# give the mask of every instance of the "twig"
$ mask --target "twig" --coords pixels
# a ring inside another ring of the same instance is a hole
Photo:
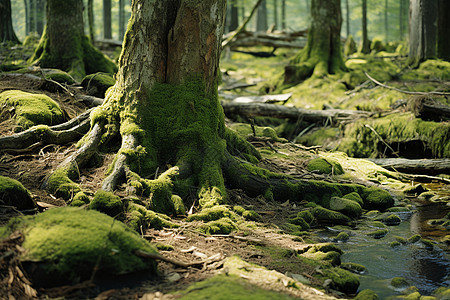
[[[395,154],[398,158],[399,156],[395,150],[388,144],[386,143],[382,137],[378,134],[374,128],[367,124],[364,125],[364,126],[370,129],[378,138],[383,144],[385,144],[387,148],[391,150],[393,154]]]
[[[165,262],[170,263],[174,265],[179,267],[186,268],[198,265],[202,265],[206,263],[214,262],[215,261],[219,261],[221,257],[220,256],[214,257],[214,256],[201,261],[189,263],[187,263],[169,258],[161,255],[157,253],[151,253],[140,250],[135,250],[134,254],[140,257],[147,258],[164,261]]]
[[[72,97],[74,97],[74,94],[71,92],[65,87],[61,84],[56,81],[52,80],[53,79],[46,78],[42,70],[43,69],[39,69],[39,70],[41,73],[44,80],[52,83],[57,85],[63,89],[65,91]]]
[[[382,87],[396,91],[407,94],[416,95],[431,95],[429,94],[436,95],[441,95],[446,96],[450,95],[450,93],[444,92],[438,92],[434,91],[428,92],[420,92],[408,91],[404,90],[389,86],[378,81],[372,77],[366,72],[363,73],[373,82],[378,85]]]

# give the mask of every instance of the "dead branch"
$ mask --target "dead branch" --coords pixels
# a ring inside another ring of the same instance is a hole
[[[393,158],[380,158],[378,159],[368,159],[376,164],[388,169],[406,173],[415,174],[426,174],[430,175],[445,174],[450,174],[450,159],[415,159]]]
[[[404,90],[389,86],[378,81],[372,77],[366,72],[363,73],[366,75],[367,79],[368,78],[373,82],[378,85],[387,89],[393,90],[399,92],[407,94],[416,95],[439,95],[446,96],[450,95],[450,93],[444,92],[438,92],[434,91],[428,92],[420,92],[408,91]]]

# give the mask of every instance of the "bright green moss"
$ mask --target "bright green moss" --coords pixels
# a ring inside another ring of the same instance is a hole
[[[364,192],[365,199],[364,200],[364,208],[367,209],[372,209],[385,210],[394,205],[394,200],[390,194],[385,190],[383,190],[379,188],[373,187],[369,187],[371,188],[367,188]]]
[[[27,219],[24,223],[25,240],[22,246],[28,251],[23,259],[42,262],[41,270],[48,276],[55,276],[59,278],[66,278],[70,283],[78,279],[85,280],[89,278],[98,263],[98,274],[122,274],[140,270],[149,269],[155,273],[157,264],[152,260],[143,260],[132,253],[138,249],[154,253],[155,249],[147,242],[121,223],[104,214],[98,212],[81,210],[77,208],[55,208]]]
[[[405,238],[398,236],[394,236],[395,240],[401,244],[407,244],[407,240]]]
[[[97,97],[104,98],[106,93],[107,89],[115,84],[115,80],[111,74],[107,73],[102,73],[98,72],[98,73],[86,75],[81,82],[81,84],[89,94]]]
[[[72,202],[76,201],[81,201],[85,204],[88,204],[90,201],[89,197],[83,192],[81,191],[74,195]]]
[[[450,298],[450,288],[448,287],[441,287],[437,289],[433,292],[433,295],[437,297],[439,299],[446,299]]]
[[[365,289],[365,290],[360,291],[356,297],[355,296],[354,300],[377,300],[379,299],[376,293],[373,291],[369,289]]]
[[[73,207],[80,207],[86,204],[86,203],[80,200],[73,200],[70,202],[70,206]]]
[[[310,224],[314,221],[314,217],[311,213],[310,210],[304,210],[297,213],[297,217],[301,217],[302,218],[309,224]]]
[[[317,158],[310,160],[307,167],[309,171],[314,171],[323,174],[340,175],[344,173],[342,166],[336,161],[332,159],[318,158]]]
[[[75,82],[74,78],[67,73],[58,69],[53,69],[45,73],[45,78],[48,79],[55,81],[59,83],[65,83],[70,85],[71,84],[75,83]]]
[[[401,222],[401,218],[398,216],[394,214],[392,214],[387,216],[383,219],[383,221],[384,223],[389,226],[395,226],[400,224]]]
[[[348,271],[344,270],[340,268],[333,268],[324,270],[324,275],[332,280],[331,288],[347,294],[355,294],[359,286],[359,280],[357,276]]]
[[[349,240],[349,234],[345,232],[341,232],[336,236],[336,240],[338,241],[345,242]]]
[[[354,40],[352,35],[349,35],[346,40],[344,46],[344,54],[345,56],[349,56],[356,52],[357,50],[356,44]]]
[[[401,245],[401,243],[397,241],[394,241],[389,244],[389,245],[391,248],[395,248]]]
[[[210,221],[200,226],[199,226],[198,230],[206,234],[228,234],[237,229],[238,228],[234,222],[229,218],[228,217],[224,217],[213,221]]]
[[[361,206],[356,202],[348,199],[337,197],[332,197],[332,198],[325,200],[320,203],[324,207],[334,211],[340,212],[347,216],[351,218],[357,218],[361,215],[362,211]]]
[[[205,208],[201,211],[198,213],[188,216],[187,221],[205,221],[205,222],[217,220],[223,218],[229,218],[233,220],[237,220],[237,214],[229,210],[226,206],[220,205],[216,205],[216,206]]]
[[[254,126],[255,131],[257,137],[268,137],[273,142],[287,142],[287,140],[283,138],[279,138],[277,134],[273,128],[269,127]],[[253,135],[253,130],[251,125],[250,124],[238,123],[234,123],[230,125],[230,129],[234,130],[236,132],[241,136],[245,138],[250,135]]]
[[[36,207],[36,204],[32,198],[30,192],[18,181],[4,176],[0,176],[0,203],[3,205],[15,207],[16,209],[21,210],[31,209]]]
[[[405,278],[401,277],[395,277],[391,279],[390,284],[392,287],[397,288],[406,288],[410,286],[410,285],[406,280]]]
[[[439,60],[428,60],[421,63],[418,69],[410,69],[403,73],[401,79],[404,80],[420,80],[431,79],[450,80],[450,62]]]
[[[15,130],[16,132],[25,130],[35,125],[41,124],[50,125],[55,125],[64,121],[64,114],[57,103],[49,97],[43,94],[33,94],[24,92],[17,90],[10,90],[0,93],[0,107],[5,108],[14,108],[14,112],[16,119],[16,126]]]
[[[245,211],[245,209],[241,206],[235,205],[237,206],[233,206],[233,209],[237,214],[242,215]]]
[[[328,264],[331,264],[331,266],[338,266],[341,264],[340,253],[333,251],[324,252],[320,251],[311,251],[311,248],[310,250],[302,254],[303,257]]]
[[[158,250],[163,251],[173,251],[175,248],[171,245],[159,243],[157,243],[154,245]]]
[[[378,239],[382,238],[388,234],[386,233],[390,232],[386,229],[379,229],[377,230],[372,231],[368,233],[367,232],[367,236],[373,237],[374,239]]]
[[[173,203],[175,211],[177,215],[184,215],[186,214],[186,210],[182,199],[180,196],[176,195],[172,195],[171,198],[171,202]]]
[[[122,202],[119,197],[110,192],[107,192],[102,190],[98,190],[95,195],[89,206],[90,209],[94,209],[115,218],[123,218],[124,206]]]
[[[261,219],[261,217],[256,211],[252,210],[247,210],[243,212],[242,216],[243,216],[245,220],[256,221],[262,220]]]
[[[299,227],[298,230],[300,231],[304,231],[310,229],[310,225],[301,217],[297,216],[294,218],[289,219],[289,221],[290,223],[298,226]]]
[[[361,197],[358,193],[354,192],[347,194],[342,197],[342,198],[350,200],[357,202],[360,206],[363,206],[364,203]]]
[[[53,194],[57,197],[61,197],[65,200],[68,200],[74,197],[77,193],[81,191],[81,189],[78,184],[74,182],[71,178],[79,178],[78,168],[73,165],[63,168],[59,168],[51,174],[48,180],[48,188],[49,192]]]
[[[312,213],[319,223],[326,224],[346,224],[351,221],[351,219],[345,215],[339,212],[336,212],[319,206],[312,209]]]
[[[360,274],[362,274],[366,272],[367,270],[368,269],[364,266],[360,264],[352,263],[342,263],[340,267],[353,273]]]

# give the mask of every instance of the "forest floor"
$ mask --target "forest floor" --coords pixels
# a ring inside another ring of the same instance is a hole
[[[314,290],[292,288],[288,274],[299,274],[313,285],[324,291],[323,281],[314,276],[321,272],[319,268],[307,263],[298,256],[320,240],[312,234],[301,236],[289,234],[290,230],[285,226],[291,217],[301,210],[305,203],[276,203],[268,201],[263,197],[251,198],[239,190],[229,190],[229,206],[239,205],[257,212],[262,217],[257,221],[245,222],[238,231],[224,235],[206,235],[195,230],[198,224],[177,219],[172,219],[179,227],[175,229],[165,229],[161,230],[149,229],[140,233],[144,238],[157,245],[161,254],[167,258],[183,262],[204,261],[200,265],[184,268],[165,262],[157,263],[161,276],[154,278],[148,278],[142,273],[131,276],[118,277],[111,281],[99,279],[95,285],[83,284],[76,286],[38,289],[39,297],[63,298],[128,299],[176,299],[183,295],[172,292],[185,290],[190,285],[219,273],[227,274],[227,267],[223,265],[226,257],[239,256],[242,260],[279,272],[279,281],[268,282],[261,278],[259,282],[252,283],[287,295],[309,299],[327,299],[326,295]],[[65,158],[77,149],[74,144],[67,145],[51,145],[26,151],[11,151],[0,153],[0,174],[20,181],[31,193],[41,211],[54,207],[67,206],[66,202],[40,189],[43,179]],[[273,171],[284,173],[299,178],[324,180],[332,182],[355,182],[367,185],[380,184],[364,176],[338,177],[309,172],[306,167],[308,160],[319,155],[317,148],[308,149],[296,144],[264,139],[257,139],[252,142],[259,150],[267,154],[259,165]],[[251,61],[244,66],[246,58],[239,54],[240,60],[226,60],[224,66],[226,73],[232,77],[232,82],[248,83],[246,79],[253,78],[250,83],[259,84],[249,89],[240,91],[240,95],[255,95],[275,73],[280,71],[287,58],[282,55],[265,64],[261,59]],[[42,93],[47,95],[58,103],[69,119],[74,117],[85,111],[87,107],[77,99],[76,94],[85,92],[81,89],[68,87],[76,96],[72,96],[62,89],[50,91],[25,76],[9,77],[0,75],[0,93],[7,90],[20,90],[32,93]],[[113,154],[103,154],[101,167],[82,169],[79,183],[84,190],[94,192],[100,188],[107,168],[113,159]],[[335,104],[335,99],[339,98],[341,104],[351,100],[344,100],[345,94],[327,93],[317,96],[324,91],[318,86],[314,97],[321,99],[308,104],[301,104],[305,97],[299,96],[305,87],[288,89],[294,96],[289,105],[306,106],[313,108],[326,104]],[[0,136],[13,135],[15,126],[14,119],[5,117],[3,113],[0,119]],[[15,209],[0,206],[0,225],[4,225],[13,216],[21,215]],[[379,98],[374,99],[366,95],[365,107],[374,102],[385,103]],[[344,294],[326,289],[331,297],[346,297]],[[448,80],[440,83],[440,88],[448,91]],[[239,274],[242,280],[250,280],[246,274]],[[398,182],[398,187],[404,188],[406,184]],[[226,120],[230,125],[238,120]],[[391,105],[393,96],[389,94]],[[383,104],[381,108],[385,110],[387,106]],[[242,265],[241,269],[249,268]]]

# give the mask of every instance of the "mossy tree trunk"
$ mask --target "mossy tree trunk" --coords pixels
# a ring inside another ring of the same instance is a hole
[[[47,16],[47,22],[44,33],[36,50],[30,61],[43,67],[52,68],[57,68],[68,72],[77,79],[80,80],[87,74],[98,72],[114,73],[116,69],[116,65],[107,58],[92,45],[84,34],[83,15],[83,0],[68,0],[64,1],[52,0],[47,0],[46,14]]]
[[[413,66],[418,66],[419,63],[429,58],[434,58],[436,55],[436,37],[437,5],[437,0],[430,1],[422,0],[410,0],[410,26],[409,33],[410,31],[409,44],[409,55],[408,62]]]
[[[11,14],[11,4],[10,0],[0,0],[0,42],[9,42],[16,43],[16,44],[20,43],[14,31],[12,23]]]
[[[295,83],[305,79],[311,76],[323,77],[327,74],[334,74],[347,70],[342,57],[340,35],[342,21],[340,0],[313,0],[311,3],[311,14],[312,22],[308,34],[308,39],[306,47],[300,51],[285,69],[285,76],[284,80],[285,84]]]

